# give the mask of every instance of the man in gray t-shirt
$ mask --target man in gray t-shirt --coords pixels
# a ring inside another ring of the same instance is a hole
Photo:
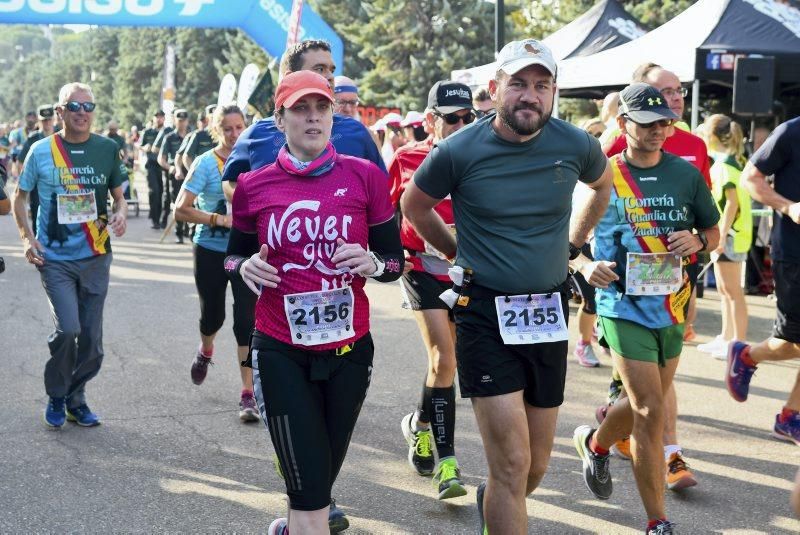
[[[547,468],[565,383],[567,347],[566,315],[568,311],[566,286],[568,264],[582,272],[591,285],[604,287],[617,278],[610,262],[591,262],[578,251],[608,205],[612,172],[595,138],[559,119],[551,119],[555,89],[556,65],[548,48],[538,41],[528,39],[507,44],[498,56],[498,70],[488,89],[498,111],[439,142],[415,173],[402,198],[402,211],[422,237],[465,271],[465,283],[460,285],[460,298],[455,306],[457,363],[462,397],[471,397],[491,471],[488,482],[478,487],[478,501],[482,520],[491,533],[527,532],[525,497],[536,489]],[[452,200],[457,237],[453,236],[432,208],[449,194]],[[578,179],[593,189],[570,226],[572,193]],[[531,457],[521,459],[518,452],[529,451]]]

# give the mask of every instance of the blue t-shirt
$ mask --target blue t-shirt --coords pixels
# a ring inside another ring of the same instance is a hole
[[[66,142],[60,134],[54,134],[34,143],[24,163],[24,168],[19,181],[20,189],[29,192],[38,187],[40,202],[37,219],[37,231],[36,238],[44,248],[44,259],[58,261],[77,260],[111,252],[111,247],[107,222],[107,207],[108,191],[120,186],[127,178],[127,171],[120,159],[118,147],[113,140],[94,134],[86,142],[75,144]],[[82,217],[92,213],[96,214],[85,222],[79,222]]]
[[[286,142],[284,134],[276,127],[274,119],[270,117],[258,121],[242,132],[226,162],[222,179],[229,181],[236,182],[240,174],[274,163],[280,149]],[[331,141],[338,153],[352,156],[372,161],[387,175],[385,164],[377,147],[366,127],[358,121],[350,117],[334,114]]]
[[[613,185],[607,211],[595,228],[594,256],[596,260],[614,261],[618,264],[615,270],[621,276],[621,280],[605,289],[596,289],[597,314],[603,317],[629,320],[654,330],[685,322],[685,311],[691,292],[685,272],[683,286],[672,294],[636,296],[624,294],[620,291],[625,282],[622,277],[625,273],[627,253],[667,253],[668,235],[676,231],[713,228],[719,221],[719,212],[703,177],[693,165],[674,155],[662,152],[662,158],[656,166],[640,169],[627,161],[623,153],[614,156],[608,160],[613,173]]]
[[[750,160],[757,169],[765,175],[774,175],[774,188],[777,193],[794,202],[800,201],[800,117],[783,123],[776,128]],[[788,216],[775,212],[771,243],[771,256],[774,261],[800,262],[800,226],[792,221]]]
[[[221,186],[221,168],[224,162],[217,156],[213,149],[200,155],[193,161],[190,173],[183,186],[188,191],[197,196],[198,208],[203,211],[223,215],[228,213],[226,200]],[[220,226],[212,227],[200,223],[195,230],[194,243],[207,249],[219,252],[227,251],[229,229]]]

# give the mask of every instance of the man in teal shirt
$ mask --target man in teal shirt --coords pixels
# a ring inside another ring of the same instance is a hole
[[[44,381],[49,400],[45,412],[45,422],[50,427],[62,427],[66,419],[86,427],[98,425],[101,419],[86,405],[85,384],[99,372],[103,357],[102,340],[102,315],[109,282],[110,265],[112,260],[109,227],[117,237],[126,231],[127,206],[123,197],[122,184],[126,177],[126,171],[120,159],[117,145],[112,140],[90,133],[95,105],[91,87],[80,83],[70,83],[61,88],[57,110],[64,120],[64,130],[37,142],[32,146],[16,189],[13,206],[15,220],[21,236],[26,259],[39,270],[56,328],[48,339],[50,358],[45,366]],[[27,220],[27,195],[35,187],[39,188],[40,200],[37,234],[33,235]],[[109,191],[113,198],[111,216],[107,212],[107,198]]]

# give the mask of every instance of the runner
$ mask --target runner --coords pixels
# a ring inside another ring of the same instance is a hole
[[[412,110],[407,113],[406,116],[401,123],[401,127],[403,128],[405,138],[411,143],[419,142],[427,140],[429,135],[425,126],[426,118],[425,114]]]
[[[408,261],[413,267],[402,276],[401,287],[405,301],[412,309],[426,347],[428,360],[425,378],[417,410],[405,416],[401,423],[401,429],[408,444],[408,461],[420,475],[434,475],[434,483],[438,484],[438,499],[446,499],[466,495],[455,454],[454,443],[456,408],[454,381],[456,368],[455,347],[455,328],[449,306],[438,297],[450,287],[447,274],[451,263],[421,239],[407,219],[402,218],[401,237],[404,248],[412,255]],[[389,167],[392,201],[396,208],[402,195],[418,167],[436,144],[475,120],[469,86],[451,81],[439,81],[429,91],[425,122],[426,129],[432,134],[427,140],[413,143],[398,149]],[[450,228],[455,229],[451,201],[447,199],[435,207],[436,212]],[[435,462],[431,441],[432,437],[438,459],[438,467]]]
[[[200,327],[201,343],[195,355],[191,368],[192,381],[198,385],[203,383],[212,360],[215,336],[225,321],[225,304],[228,282],[228,278],[224,270],[224,261],[228,243],[228,233],[232,223],[221,186],[221,170],[237,138],[245,128],[244,114],[236,105],[221,106],[219,113],[213,115],[210,134],[218,143],[213,149],[202,154],[195,160],[177,198],[175,214],[176,220],[198,224],[194,237],[194,274],[201,307]],[[246,360],[250,336],[254,321],[255,297],[241,281],[236,280],[232,282],[234,320],[233,329],[237,343],[237,364]],[[252,372],[250,368],[240,366],[242,387],[239,405],[239,417],[243,422],[258,421],[258,413],[253,393]],[[193,208],[196,199],[198,208]]]
[[[381,118],[385,127],[385,132],[383,144],[381,148],[381,154],[387,165],[391,160],[396,150],[406,144],[408,140],[406,139],[401,125],[403,118],[399,113],[391,112]]]
[[[707,118],[704,123],[704,136],[714,161],[711,171],[712,179],[712,193],[722,215],[719,224],[721,238],[719,246],[711,253],[717,287],[721,300],[722,332],[709,343],[698,345],[697,349],[722,360],[726,358],[728,346],[731,340],[746,340],[748,313],[741,281],[743,268],[752,240],[751,198],[747,191],[740,183],[740,176],[745,160],[744,156],[743,131],[737,123],[724,115],[716,114]]]
[[[686,301],[691,291],[687,275],[683,272],[681,258],[717,246],[719,214],[699,172],[684,160],[661,150],[676,115],[667,105],[657,89],[647,84],[635,83],[621,90],[618,126],[628,137],[626,151],[610,159],[614,178],[609,208],[595,229],[595,257],[615,262],[620,281],[597,292],[597,307],[603,339],[610,347],[628,397],[620,398],[610,409],[597,431],[586,424],[574,429],[574,444],[583,463],[584,481],[592,493],[600,499],[608,499],[613,491],[609,469],[609,450],[616,441],[630,435],[634,476],[648,517],[647,534],[673,534],[672,524],[666,519],[664,500],[663,434],[665,417],[664,398],[672,381],[682,348]]]
[[[683,457],[683,451],[679,443],[677,433],[677,416],[678,406],[674,383],[669,388],[665,402],[666,418],[664,437],[664,458],[669,464],[665,473],[665,480],[668,488],[676,490],[697,484],[697,479],[689,469]],[[711,188],[710,167],[707,148],[702,139],[688,132],[689,126],[682,122],[677,122],[669,130],[663,146],[664,151],[680,157],[695,166],[701,173],[709,189]],[[687,91],[681,85],[678,77],[673,73],[654,63],[646,63],[639,66],[633,74],[633,83],[647,83],[659,91],[666,104],[679,118],[683,116]],[[696,283],[700,267],[694,254],[683,260],[686,264],[685,269],[692,287],[685,324],[684,341],[689,341],[695,337],[692,325],[696,316]],[[627,146],[627,135],[620,133],[605,152],[610,157],[623,151]],[[614,369],[608,393],[619,392],[618,372]],[[626,438],[615,445],[615,450],[628,457],[624,452],[628,451],[630,446]],[[607,408],[599,407],[595,412],[600,417]]]
[[[338,114],[358,119],[358,108],[359,104],[358,89],[356,84],[352,79],[345,76],[336,76],[334,79],[334,93],[335,99],[334,112]]]
[[[777,314],[771,338],[751,346],[739,340],[730,343],[726,380],[729,393],[736,401],[747,401],[751,377],[759,364],[766,361],[783,361],[800,357],[800,180],[800,118],[795,118],[780,125],[751,158],[742,174],[742,181],[754,199],[775,209],[774,222],[771,240]],[[800,372],[782,411],[776,415],[773,431],[775,437],[800,445]],[[774,175],[774,190],[767,181],[767,175]]]
[[[610,189],[610,171],[596,139],[566,122],[551,118],[555,89],[556,64],[548,47],[533,38],[509,43],[498,53],[496,78],[488,86],[498,111],[436,145],[408,183],[400,207],[419,235],[447,257],[456,257],[455,275],[463,269],[459,301],[454,307],[458,373],[462,397],[471,398],[489,467],[488,481],[477,489],[483,531],[498,534],[527,532],[525,497],[537,487],[546,470],[553,444],[558,408],[563,401],[567,348],[567,260],[573,250],[576,257],[588,234],[605,209]],[[591,185],[592,191],[569,231],[572,193],[578,179]],[[591,284],[605,285],[616,276],[605,263],[584,263],[582,271]],[[456,239],[433,208],[450,194],[458,233]]]
[[[279,151],[285,142],[285,136],[276,126],[274,117],[259,120],[242,133],[226,163],[223,173],[223,189],[230,200],[238,175],[275,162]],[[305,70],[313,71],[324,76],[333,89],[336,65],[333,61],[330,45],[326,41],[318,40],[306,40],[289,47],[283,54],[280,64],[280,77],[285,76],[290,73]],[[332,142],[338,153],[362,158],[374,162],[385,174],[386,168],[372,137],[363,124],[350,117],[334,114],[333,125]]]
[[[53,118],[55,114],[53,106],[49,105],[43,105],[38,108],[37,114],[38,120],[36,128],[28,137],[18,155],[18,161],[23,164],[29,153],[34,143],[54,133],[54,122]],[[37,218],[40,202],[38,187],[34,187],[30,192],[29,196],[30,202],[30,209],[33,235],[37,234]]]
[[[56,328],[47,340],[51,353],[44,372],[45,389],[49,399],[44,415],[46,425],[59,428],[68,420],[86,427],[98,425],[101,419],[86,405],[85,384],[98,374],[103,358],[102,335],[102,315],[109,282],[109,272],[112,259],[109,232],[109,226],[117,237],[122,236],[126,229],[127,206],[123,197],[122,184],[127,177],[115,143],[91,132],[95,104],[91,88],[86,84],[70,83],[60,89],[58,111],[64,121],[64,131],[34,143],[28,156],[14,198],[14,216],[21,236],[26,259],[39,270]],[[27,220],[27,194],[36,186],[40,187],[41,205],[38,215],[38,232],[33,236]],[[113,200],[111,217],[107,213],[107,197],[110,190]]]
[[[168,210],[171,203],[175,202],[183,181],[179,176],[178,163],[176,159],[178,150],[184,138],[188,133],[188,112],[184,109],[176,109],[174,113],[175,129],[164,136],[158,154],[158,164],[169,174],[168,186],[165,190],[165,197],[169,197],[169,204],[165,198],[165,204]],[[187,229],[186,222],[176,222],[176,243],[183,244]]]
[[[274,520],[268,534],[325,534],[347,528],[347,519],[334,527],[329,516],[331,490],[342,464],[370,380],[374,347],[369,330],[369,305],[364,289],[366,276],[385,283],[399,278],[403,268],[403,253],[385,176],[373,163],[339,154],[331,143],[333,93],[327,80],[318,74],[301,70],[284,76],[275,91],[276,125],[286,135],[287,143],[281,150],[276,163],[241,176],[233,200],[233,221],[228,252],[225,267],[232,277],[240,277],[260,296],[256,306],[256,327],[251,346],[254,386],[262,417],[268,427],[285,481],[290,505],[289,517]],[[313,231],[314,219],[322,225]]]
[[[145,170],[147,174],[148,192],[149,214],[152,229],[161,229],[161,217],[163,190],[162,171],[157,161],[157,154],[154,150],[154,143],[159,132],[163,128],[165,113],[161,110],[157,110],[153,116],[150,127],[144,130],[142,134],[140,149],[145,155]]]

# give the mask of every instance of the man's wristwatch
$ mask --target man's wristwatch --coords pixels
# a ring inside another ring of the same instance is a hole
[[[577,247],[570,242],[569,245],[569,260],[575,260],[581,253],[582,252],[580,247]]]
[[[700,240],[702,244],[702,248],[697,252],[702,252],[707,250],[708,246],[708,243],[706,235],[704,231],[700,231],[695,234]]]

